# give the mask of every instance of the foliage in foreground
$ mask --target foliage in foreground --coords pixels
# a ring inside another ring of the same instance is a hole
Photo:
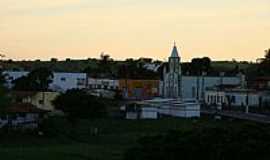
[[[62,110],[63,112],[67,114],[68,118],[73,119],[73,120],[79,118],[99,118],[103,117],[106,113],[106,104],[102,100],[101,98],[90,95],[86,92],[81,90],[73,89],[75,90],[69,90],[56,98],[53,102],[53,103],[57,109]]]
[[[270,158],[270,143],[268,139],[269,135],[270,137],[269,127],[268,130],[262,127],[255,125],[246,125],[240,128],[224,127],[206,127],[194,129],[193,130],[171,131],[164,135],[145,137],[138,141],[138,145],[128,150],[125,154],[125,160],[147,160],[151,159],[160,160],[177,160],[181,159],[188,160],[200,159],[217,160],[252,160],[256,159],[265,160]]]
[[[29,73],[27,76],[23,76],[13,81],[14,85],[13,89],[15,90],[22,91],[44,91],[48,90],[49,86],[49,85],[52,81],[53,75],[52,71],[47,68],[37,68]]]

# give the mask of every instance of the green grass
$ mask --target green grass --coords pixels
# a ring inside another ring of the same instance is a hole
[[[185,129],[196,128],[196,126],[211,126],[222,125],[227,126],[231,125],[238,127],[247,122],[236,121],[232,123],[228,121],[222,121],[218,122],[211,120],[207,120],[203,119],[199,120],[188,120],[167,118],[169,119],[155,120],[156,121],[148,120],[133,121],[123,120],[104,119],[96,120],[80,120],[76,125],[72,126],[63,119],[53,119],[53,127],[49,128],[50,136],[39,137],[35,135],[3,135],[0,139],[0,151],[1,159],[10,160],[37,160],[35,159],[44,160],[75,160],[86,159],[109,160],[113,159],[117,160],[121,158],[125,150],[133,146],[140,137],[165,133],[169,130],[174,129],[182,130]],[[93,135],[94,127],[99,129],[98,135]]]

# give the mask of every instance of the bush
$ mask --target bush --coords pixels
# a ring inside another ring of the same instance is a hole
[[[56,108],[57,109],[61,110],[67,115],[70,120],[73,120],[79,118],[85,118],[89,119],[98,118],[104,117],[106,114],[106,105],[102,99],[94,96],[90,95],[84,91],[80,90],[70,90],[65,93],[57,97],[53,102]]]
[[[209,127],[199,128],[193,130],[181,131],[170,131],[165,135],[161,135],[149,137],[144,137],[138,141],[138,145],[126,151],[124,158],[126,160],[147,160],[151,159],[160,160],[177,160],[181,159],[188,160],[200,159],[217,160],[255,160],[253,159],[265,160],[270,158],[270,143],[268,140],[269,135],[270,137],[269,128],[260,127],[256,125],[245,125],[240,128]]]

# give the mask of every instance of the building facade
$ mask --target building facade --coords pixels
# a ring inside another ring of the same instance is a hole
[[[81,89],[86,88],[87,82],[87,74],[85,73],[70,73],[58,72],[54,72],[53,75],[52,83],[50,83],[49,89],[53,90],[54,91],[64,92],[70,89]],[[2,73],[5,75],[6,79],[6,83],[7,87],[11,88],[13,86],[12,82],[17,79],[23,76],[26,76],[30,73],[26,71],[6,71]]]
[[[208,90],[206,91],[205,100],[206,105],[211,106],[226,106],[237,107],[250,106],[257,107],[262,105],[262,99],[260,93],[257,91],[248,89],[234,88],[236,89],[232,89],[218,90],[214,89]]]
[[[184,99],[195,99],[203,101],[205,96],[205,93],[207,88],[216,86],[221,85],[236,85],[243,86],[245,83],[245,77],[241,74],[234,76],[224,76],[224,74],[220,74],[220,76],[207,76],[206,72],[202,75],[198,76],[187,76],[182,74],[181,69],[181,59],[177,48],[174,44],[173,49],[171,55],[169,58],[168,66],[164,65],[163,70],[163,80],[160,81],[160,91],[161,96],[165,98]]]
[[[37,108],[46,111],[55,111],[55,109],[53,103],[53,101],[61,94],[58,92],[40,92],[22,91],[15,91],[11,93],[14,98],[15,103],[26,103],[31,104]]]
[[[169,63],[168,67],[164,66],[163,71],[163,87],[163,96],[166,98],[174,98],[178,99],[179,97],[181,100],[182,96],[182,77],[181,70],[180,59],[176,45],[174,45],[173,48],[171,55],[168,60],[169,62],[167,63]]]
[[[154,97],[160,96],[159,95],[159,80],[136,80],[126,79],[122,79],[120,80],[119,81],[119,90],[122,92],[123,98],[128,99],[133,99],[140,100],[151,99]]]
[[[99,89],[114,90],[118,90],[119,88],[119,80],[105,79],[89,78],[88,77],[88,82],[87,87],[90,89]]]

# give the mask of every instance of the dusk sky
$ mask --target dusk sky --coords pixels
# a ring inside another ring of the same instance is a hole
[[[232,59],[254,61],[258,58],[264,56],[264,50],[270,47],[270,0],[0,0],[0,51],[4,52],[8,59],[39,59],[46,60],[54,57],[59,59],[72,58],[80,59],[91,57],[99,57],[100,53],[103,51],[109,54],[115,59],[120,59],[146,57],[163,60],[168,57],[175,39],[184,61],[188,61],[194,57],[198,57],[207,56],[215,60],[230,60]]]

